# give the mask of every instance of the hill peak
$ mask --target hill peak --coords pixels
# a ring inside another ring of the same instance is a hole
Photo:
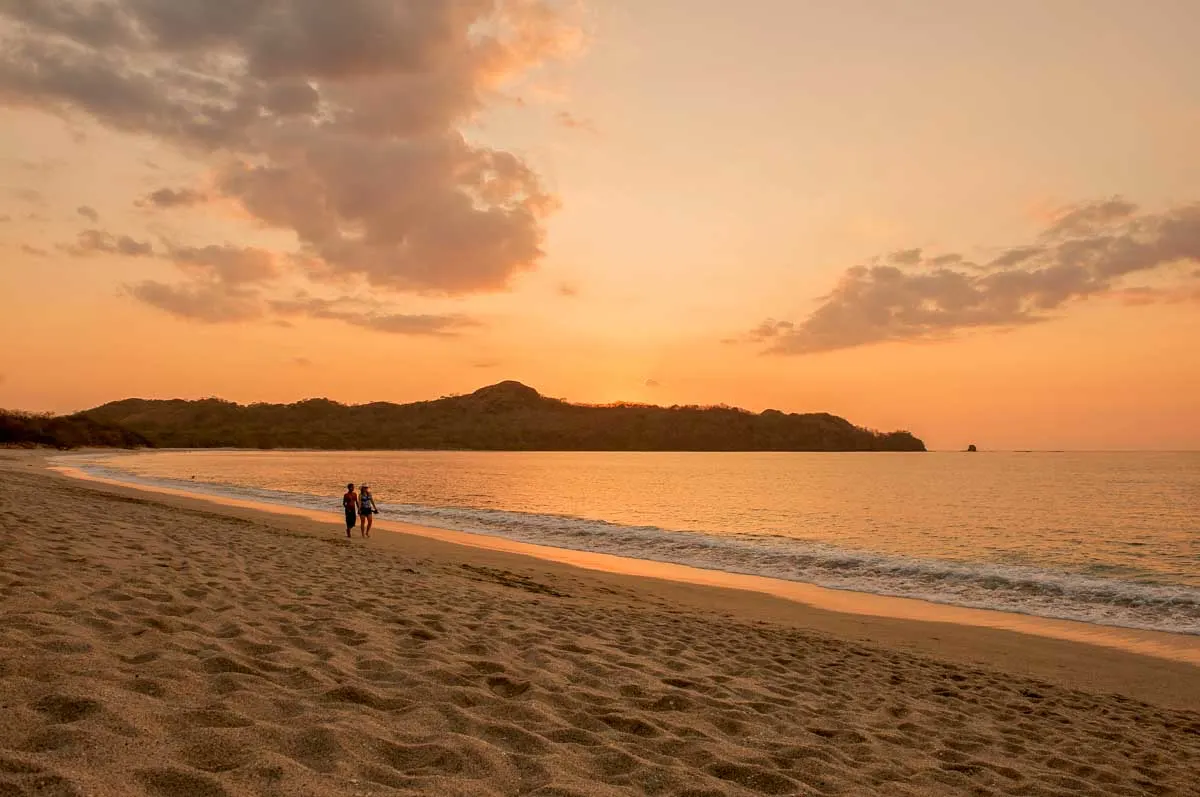
[[[507,380],[498,383],[480,388],[472,393],[471,397],[493,400],[499,400],[523,402],[536,402],[544,397],[535,389],[513,380]]]

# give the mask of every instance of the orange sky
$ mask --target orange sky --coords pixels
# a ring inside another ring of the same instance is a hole
[[[255,16],[256,3],[242,4],[235,19],[204,0],[114,1],[107,16],[85,0],[35,0],[0,12],[0,334],[0,406],[65,412],[132,395],[283,402],[318,395],[349,402],[425,399],[514,378],[571,401],[735,404],[758,410],[829,411],[878,429],[908,428],[937,448],[1200,448],[1200,58],[1190,33],[1200,28],[1200,5],[1182,0],[1029,0],[1021,2],[817,2],[442,0],[421,5],[282,3],[288,24]]]

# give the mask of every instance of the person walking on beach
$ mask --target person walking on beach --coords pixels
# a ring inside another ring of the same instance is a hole
[[[346,527],[346,536],[350,539],[352,530],[356,524],[356,516],[360,503],[359,497],[355,491],[355,487],[352,482],[347,485],[347,491],[343,497],[343,506],[345,511]]]
[[[373,522],[373,516],[379,512],[372,496],[368,484],[362,484],[360,488],[360,515],[361,519],[360,534],[363,537],[369,537]]]

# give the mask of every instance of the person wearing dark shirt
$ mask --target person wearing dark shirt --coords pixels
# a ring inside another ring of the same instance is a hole
[[[360,505],[359,498],[355,490],[354,483],[347,484],[347,491],[343,497],[343,506],[345,511],[346,527],[346,536],[349,538],[353,529],[356,524],[358,510]]]

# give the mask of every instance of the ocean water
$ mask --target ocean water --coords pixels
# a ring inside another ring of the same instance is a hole
[[[340,497],[347,481],[370,483],[385,518],[561,548],[576,549],[812,583],[826,587],[1124,627],[1200,635],[1200,453],[991,453],[969,454],[442,452],[311,452],[161,451],[132,454],[71,456],[64,462],[98,476],[236,498],[329,511],[331,524],[340,523]]]

